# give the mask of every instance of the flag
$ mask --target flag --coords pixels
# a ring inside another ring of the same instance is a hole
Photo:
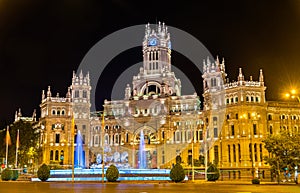
[[[7,127],[6,138],[6,143],[7,145],[11,145],[11,140],[9,132],[9,127]]]
[[[19,130],[18,128],[17,134],[16,145],[16,149],[20,148],[19,147]]]

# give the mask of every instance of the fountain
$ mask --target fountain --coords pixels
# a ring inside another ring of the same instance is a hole
[[[147,167],[146,153],[145,148],[145,143],[143,129],[142,129],[140,133],[140,137],[139,152],[139,161],[138,159],[139,163],[139,169],[146,169]]]
[[[78,131],[76,137],[76,146],[74,154],[74,167],[77,168],[84,168],[85,166],[85,153],[83,149],[83,142],[81,134],[79,130]]]

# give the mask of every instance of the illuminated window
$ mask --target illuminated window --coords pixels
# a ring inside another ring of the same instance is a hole
[[[198,131],[200,132],[199,136],[200,134],[200,140],[203,140],[203,131],[202,130]]]
[[[269,128],[269,133],[272,134],[273,134],[273,129],[272,124]]]
[[[260,149],[260,160],[263,160],[262,145],[262,144],[259,145]]]
[[[235,134],[234,125],[231,125],[231,136],[234,136]]]
[[[257,150],[257,144],[254,144],[254,157],[256,163],[258,161]]]
[[[230,147],[230,145],[228,145],[228,161],[230,164],[231,160]]]
[[[58,161],[59,159],[59,151],[57,149],[55,152],[55,161]]]
[[[83,98],[87,98],[87,91],[85,89],[83,92]]]
[[[233,161],[236,162],[236,147],[237,146],[233,145]]]
[[[75,90],[75,94],[74,98],[79,98],[79,90]]]
[[[239,143],[238,145],[238,152],[239,162],[241,162],[241,148]]]
[[[249,146],[249,153],[250,161],[254,161],[252,159],[252,143],[250,143]]]
[[[255,124],[253,124],[253,135],[257,135],[257,125]]]
[[[218,138],[218,128],[214,128],[214,138]]]
[[[216,144],[214,147],[214,153],[215,163],[218,163],[219,161],[219,154],[218,147]]]
[[[56,134],[55,137],[55,143],[59,143],[60,141],[60,134]]]
[[[211,81],[211,87],[215,87],[216,85],[216,78],[212,78]]]
[[[51,150],[50,153],[50,159],[52,162],[53,158],[53,150]]]

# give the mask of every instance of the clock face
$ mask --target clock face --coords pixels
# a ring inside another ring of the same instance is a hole
[[[149,45],[152,46],[156,46],[157,44],[157,39],[155,38],[150,38],[148,42]]]

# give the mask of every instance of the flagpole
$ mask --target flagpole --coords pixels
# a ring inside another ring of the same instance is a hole
[[[15,167],[16,169],[18,165],[17,158],[18,160],[18,155],[19,141],[19,128],[17,131],[17,135],[16,148],[16,158],[15,163]]]
[[[74,175],[75,177],[74,172],[74,140],[75,128],[75,124],[74,115],[72,116],[71,131],[71,147],[72,155],[71,157],[72,161],[71,159],[72,163],[72,182],[74,182]]]
[[[6,137],[6,155],[5,164],[5,168],[7,168],[8,152],[8,148],[9,138],[8,139],[9,131],[9,126],[7,126]]]

